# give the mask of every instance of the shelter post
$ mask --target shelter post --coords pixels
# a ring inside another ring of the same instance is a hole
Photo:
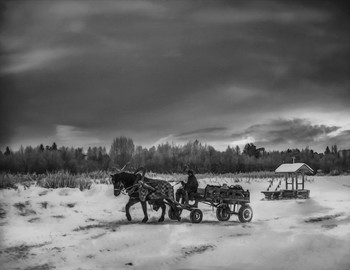
[[[272,185],[271,181],[267,191],[261,191],[265,195],[265,199],[290,199],[295,198],[304,199],[309,198],[310,190],[304,190],[305,178],[305,174],[308,173],[313,174],[313,169],[304,163],[284,163],[279,166],[275,171],[277,173],[284,174],[285,184],[285,190],[278,190],[280,184],[276,187],[275,191],[269,191]],[[298,176],[299,173],[302,176]]]

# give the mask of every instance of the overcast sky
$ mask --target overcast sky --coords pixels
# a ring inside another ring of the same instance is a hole
[[[93,146],[106,146],[108,150],[114,138],[120,136],[132,137],[136,145],[147,147],[165,142],[180,144],[197,139],[220,150],[250,142],[272,151],[306,147],[323,152],[327,145],[337,144],[340,149],[350,149],[350,12],[346,1],[189,1],[112,1],[1,1],[0,58],[1,99],[0,146],[2,152],[7,145],[14,149],[20,146],[56,143],[60,146],[88,147]]]

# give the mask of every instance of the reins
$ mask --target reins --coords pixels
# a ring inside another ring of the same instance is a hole
[[[142,180],[137,183],[127,188],[124,187],[124,184],[122,189],[114,189],[116,190],[120,190],[122,194],[127,195],[129,195],[135,192],[135,190],[141,186],[143,186],[150,189],[154,191],[156,189],[154,188],[143,181]]]
[[[137,178],[136,181],[138,182],[129,187],[125,188],[124,183],[121,183],[122,187],[123,188],[113,189],[119,191],[124,195],[129,195],[129,196],[134,193],[137,189],[142,187],[149,190],[156,191],[156,188],[149,184],[151,183],[155,183],[160,181],[164,181],[167,182],[169,181],[155,179],[151,179],[149,178],[145,179],[145,171],[143,171],[141,179],[137,181]]]
[[[124,187],[124,185],[122,189],[114,189],[116,190],[120,190],[120,192],[124,195],[129,195],[133,193],[139,185],[137,184],[135,184],[127,188]]]

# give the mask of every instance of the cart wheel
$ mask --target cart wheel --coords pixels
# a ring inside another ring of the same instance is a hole
[[[231,216],[229,207],[225,205],[219,205],[217,208],[216,212],[216,216],[219,221],[228,221],[230,219],[230,215]]]
[[[202,211],[199,209],[196,209],[192,210],[190,214],[190,218],[192,223],[200,223],[202,221],[203,215]]]
[[[174,210],[174,209],[170,207],[168,211],[168,217],[172,220],[176,220],[180,221],[181,220],[181,216],[180,216],[182,211],[181,209],[177,210]]]
[[[251,221],[253,216],[253,212],[251,207],[248,205],[242,205],[240,209],[239,208],[238,217],[240,222],[242,223],[246,223]]]

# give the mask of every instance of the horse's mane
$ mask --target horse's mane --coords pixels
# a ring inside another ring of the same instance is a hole
[[[120,172],[119,175],[119,180],[120,178],[126,188],[130,187],[136,184],[137,178],[138,176],[140,181],[141,179],[141,174],[136,174],[128,172]],[[158,183],[165,180],[147,178],[149,177],[144,177],[144,181],[149,184],[151,185],[155,185],[158,181]]]
[[[133,173],[125,172],[121,172],[120,175],[121,177],[119,178],[123,180],[122,181],[125,186],[126,187],[130,187],[134,185],[136,180],[136,175]]]

